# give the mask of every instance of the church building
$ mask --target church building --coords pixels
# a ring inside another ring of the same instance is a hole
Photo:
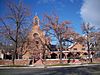
[[[37,16],[35,16],[33,20],[33,24],[31,32],[29,33],[27,37],[27,41],[25,45],[25,49],[23,53],[25,53],[22,58],[25,59],[33,59],[38,60],[43,58],[43,53],[47,50],[44,50],[44,44],[47,44],[47,38],[46,38],[44,33],[40,28],[39,21],[40,23],[39,17]],[[45,49],[46,49],[46,48],[45,47]]]

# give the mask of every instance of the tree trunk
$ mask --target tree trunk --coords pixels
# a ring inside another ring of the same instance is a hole
[[[62,61],[62,43],[60,41],[60,64],[64,63]]]
[[[12,60],[13,65],[15,65],[15,61],[14,63],[15,57],[15,53],[13,51]]]
[[[88,52],[89,62],[92,63],[90,56],[91,52],[90,54],[90,47],[89,40],[89,36],[87,34],[87,40]]]
[[[18,42],[18,32],[20,27],[18,22],[16,22],[17,27],[16,30],[16,37],[15,46],[16,44],[15,49],[13,53],[13,58],[12,61],[14,66],[15,62],[15,59],[17,50]]]
[[[42,52],[43,57],[43,60],[41,60],[45,63],[43,63],[45,68],[47,67],[46,62],[46,52],[45,43],[44,45],[42,41],[43,49],[43,54]]]
[[[60,64],[62,64],[62,51],[60,49]]]
[[[45,61],[44,65],[45,69],[47,67],[46,62],[46,53],[44,51],[44,63]]]

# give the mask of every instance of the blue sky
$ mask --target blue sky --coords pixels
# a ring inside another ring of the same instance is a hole
[[[63,20],[67,20],[71,21],[71,25],[74,29],[77,32],[81,34],[82,34],[81,28],[81,24],[85,21],[85,22],[89,22],[92,24],[90,25],[95,25],[96,27],[100,27],[100,14],[99,16],[100,8],[99,10],[100,4],[100,0],[23,0],[23,1],[28,8],[29,6],[30,11],[31,9],[32,16],[33,18],[35,14],[37,11],[37,13],[40,18],[41,21],[43,17],[44,12],[45,13],[50,14],[53,12],[54,12],[58,15],[60,20],[63,21]],[[7,14],[7,11],[5,5],[7,0],[0,0],[0,17],[1,17],[6,14]],[[13,1],[18,2],[18,0],[10,0]]]
[[[56,13],[59,17],[59,18],[61,21],[66,20],[68,20],[72,22],[72,26],[73,26],[76,32],[80,32],[81,31],[80,28],[81,21],[82,21],[80,17],[80,12],[79,14],[82,3],[82,0],[28,0],[24,0],[26,4],[29,4],[32,8],[33,6],[32,11],[34,16],[34,12],[37,12],[40,18],[42,18],[43,14],[46,13],[51,14],[52,12]],[[75,3],[73,2],[75,1]]]

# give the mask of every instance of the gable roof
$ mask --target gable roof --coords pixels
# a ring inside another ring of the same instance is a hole
[[[69,49],[73,47],[77,44],[84,45],[77,42],[76,42],[74,43],[70,46],[68,47]]]
[[[77,43],[78,42],[76,42],[72,44],[67,48],[71,48],[74,47]]]

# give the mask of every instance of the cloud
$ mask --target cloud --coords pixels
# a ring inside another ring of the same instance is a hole
[[[81,19],[82,17],[83,21],[88,22],[92,25],[96,27],[100,27],[100,0],[84,0],[83,3],[83,4],[80,11]]]

